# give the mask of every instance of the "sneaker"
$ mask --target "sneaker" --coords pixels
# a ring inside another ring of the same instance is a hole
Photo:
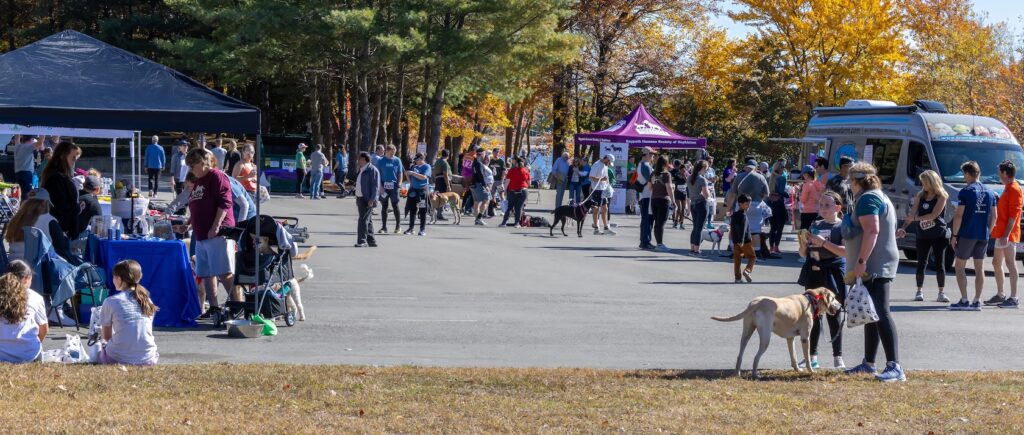
[[[743,280],[741,279],[735,279],[734,283],[737,284],[743,284]]]
[[[411,229],[409,229],[403,232],[404,235],[409,235],[413,234],[413,230]]]
[[[838,356],[834,357],[834,368],[837,369],[845,369],[846,367],[843,359],[842,356]]]
[[[876,379],[882,382],[906,382],[906,377],[905,372],[899,364],[895,362],[888,362],[883,372],[875,376]]]
[[[656,251],[663,252],[667,252],[671,250],[666,246],[667,245],[662,244],[658,244],[655,248]]]
[[[594,231],[593,235],[601,235],[603,234],[599,229],[595,228]]]
[[[742,270],[742,275],[746,282],[751,283],[752,281],[752,279],[751,272],[744,270],[743,272]]]
[[[987,306],[995,305],[999,305],[1004,302],[1005,302],[1007,298],[999,294],[997,294],[983,303]]]
[[[386,227],[384,227],[377,231],[378,234],[386,234],[388,231]]]
[[[875,366],[868,364],[866,361],[850,369],[845,370],[844,373],[848,375],[869,374],[875,375],[877,373]]]
[[[418,232],[418,236],[425,236],[426,234],[425,230],[422,230]]]
[[[924,300],[923,292],[920,290],[918,290],[915,295],[913,300],[917,302],[925,301]]]
[[[982,311],[982,309],[980,301],[975,301],[970,304],[966,310],[969,311]]]
[[[485,226],[487,225],[482,219],[478,219],[475,221],[475,225],[481,226]]]
[[[605,230],[604,229],[606,235],[614,236],[618,234],[617,233],[609,228],[606,227]]]
[[[939,292],[936,301],[942,303],[947,303],[951,300],[943,293],[945,292]]]
[[[998,305],[999,308],[1003,308],[1016,309],[1018,308],[1019,302],[1017,298],[1014,298],[1010,297],[1012,298],[1007,298],[1004,302]]]
[[[812,356],[811,361],[811,368],[814,369],[819,369],[820,367],[819,361],[816,356]],[[802,360],[798,363],[798,367],[802,369],[807,367],[806,366],[806,360]]]
[[[949,305],[949,309],[955,311],[964,311],[970,308],[970,302],[963,299],[958,302]]]
[[[203,313],[197,318],[201,320],[207,319],[210,319],[214,313],[215,312],[220,311],[220,307],[210,307]]]
[[[686,230],[686,229],[684,224],[680,224],[679,227],[680,230]]]
[[[300,194],[296,194],[296,196],[294,197],[299,198],[304,198],[304,196]]]
[[[653,250],[657,248],[653,245],[649,244],[639,245],[639,249],[644,250]]]
[[[401,227],[396,226],[394,233],[397,234],[401,231],[400,228]]]
[[[364,242],[362,242],[354,245],[354,247],[359,248],[368,247],[368,244]]]

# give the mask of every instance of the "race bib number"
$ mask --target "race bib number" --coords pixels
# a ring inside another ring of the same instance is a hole
[[[393,182],[384,182],[384,189],[387,190],[393,190],[395,187],[395,183]]]
[[[676,187],[677,191],[685,193],[686,193],[687,186],[677,185]]]

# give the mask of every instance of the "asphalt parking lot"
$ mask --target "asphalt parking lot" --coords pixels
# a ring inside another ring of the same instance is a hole
[[[307,263],[317,276],[301,286],[308,319],[292,328],[281,326],[279,336],[256,339],[233,339],[205,324],[193,329],[160,329],[156,334],[162,363],[211,362],[261,362],[449,366],[572,367],[715,369],[733,367],[738,348],[740,323],[718,323],[709,316],[738,314],[750,299],[759,295],[782,296],[802,291],[795,283],[799,271],[795,253],[757,266],[752,284],[735,285],[731,273],[731,261],[711,255],[698,259],[685,254],[689,231],[666,228],[668,253],[637,251],[639,218],[616,216],[618,236],[594,236],[587,225],[583,237],[549,237],[547,228],[496,228],[499,220],[491,219],[486,227],[473,226],[470,218],[457,227],[449,223],[427,226],[427,236],[378,235],[379,248],[354,248],[356,212],[352,198],[315,201],[275,196],[265,207],[269,215],[298,217],[319,249]],[[1024,330],[1024,311],[987,309],[982,312],[951,312],[935,301],[934,276],[926,278],[926,302],[911,302],[914,291],[913,263],[906,262],[892,289],[892,307],[899,333],[901,359],[906,369],[1021,369],[1024,347],[1013,344]],[[856,364],[863,356],[863,328],[844,329],[844,354],[848,365]],[[784,340],[774,336],[761,368],[789,367]],[[553,195],[545,191],[540,204],[528,205],[528,213],[548,216]],[[822,367],[831,367],[829,337],[822,336]],[[60,328],[53,328],[46,347],[57,346]],[[795,252],[796,244],[788,233],[782,249]],[[751,342],[744,367],[748,368],[757,344]],[[986,298],[994,293],[994,279],[988,277]],[[956,298],[955,280],[949,276],[949,295]]]

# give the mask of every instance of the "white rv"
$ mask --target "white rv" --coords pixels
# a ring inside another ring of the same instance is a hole
[[[824,107],[813,110],[804,138],[796,140],[802,144],[801,163],[818,158],[828,158],[830,171],[837,171],[839,156],[848,155],[859,161],[868,161],[877,167],[884,191],[891,199],[901,220],[908,214],[911,200],[920,190],[919,173],[932,168],[940,175],[951,198],[945,213],[947,221],[951,223],[959,190],[964,187],[960,164],[970,160],[976,161],[981,167],[980,181],[1000,195],[1003,188],[998,176],[998,164],[1006,159],[1014,162],[1018,168],[1018,178],[1024,177],[1024,151],[1009,129],[997,119],[973,115],[949,114],[942,103],[919,100],[908,106],[899,106],[891,102],[864,100],[854,100],[841,107]],[[910,259],[916,258],[914,234],[910,234],[898,243]],[[947,251],[947,263],[952,261],[952,254]]]

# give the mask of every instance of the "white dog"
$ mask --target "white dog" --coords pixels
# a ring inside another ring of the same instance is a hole
[[[703,229],[701,237],[703,241],[711,242],[712,246],[716,254],[720,254],[720,247],[723,240],[725,239],[726,235],[729,231],[729,226],[724,224],[715,229]]]
[[[303,276],[296,276],[287,282],[290,288],[290,290],[287,295],[287,301],[295,309],[297,316],[297,320],[301,321],[305,320],[304,308],[301,299],[301,290],[300,283],[315,277],[313,270],[307,264],[300,264],[297,268],[301,270],[304,274]],[[279,284],[274,286],[274,290],[279,290],[281,286]]]

